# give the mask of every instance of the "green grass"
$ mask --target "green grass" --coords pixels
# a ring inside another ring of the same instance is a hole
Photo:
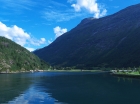
[[[116,72],[113,74],[117,74],[128,75],[140,75],[139,71],[135,71],[133,72]]]
[[[132,72],[129,74],[136,75],[140,75],[140,74],[137,70],[136,72]]]

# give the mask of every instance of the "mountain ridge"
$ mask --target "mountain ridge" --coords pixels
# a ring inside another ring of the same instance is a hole
[[[64,66],[74,66],[79,67],[79,66],[87,68],[88,67],[131,67],[138,66],[140,65],[140,61],[136,57],[137,61],[134,61],[135,54],[134,54],[136,50],[139,50],[139,43],[138,39],[140,38],[139,33],[140,35],[140,4],[130,6],[116,13],[109,16],[104,17],[97,19],[89,18],[82,20],[80,24],[79,24],[74,28],[70,31],[57,38],[53,43],[46,47],[40,50],[33,52],[41,58],[47,61],[51,64],[53,65]],[[130,50],[128,49],[132,49],[130,53],[126,53]],[[133,57],[129,57],[129,55],[131,56]],[[124,58],[123,60],[121,59]]]

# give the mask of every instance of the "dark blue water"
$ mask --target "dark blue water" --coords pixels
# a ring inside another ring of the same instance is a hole
[[[95,73],[87,72],[40,72],[36,73],[32,73],[12,74],[0,74],[0,104],[53,104],[140,104],[140,80],[138,79],[120,78],[112,76],[108,73],[101,73],[93,72]]]

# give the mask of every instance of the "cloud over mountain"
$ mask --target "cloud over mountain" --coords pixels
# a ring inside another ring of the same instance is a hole
[[[46,43],[46,39],[44,38],[38,39],[31,37],[31,35],[23,30],[23,29],[15,25],[14,25],[10,27],[6,26],[4,23],[0,22],[0,36],[3,36],[14,41],[18,44],[27,48],[27,49],[31,49],[31,48],[25,46],[28,45],[33,46],[31,45],[36,46],[40,46],[41,44],[45,44]],[[33,51],[33,48],[32,49]]]
[[[57,38],[58,37],[67,32],[67,29],[66,28],[62,28],[58,26],[54,28],[55,37]]]
[[[106,15],[107,11],[106,9],[105,9],[96,2],[98,0],[76,0],[76,3],[75,3],[71,5],[75,10],[77,12],[79,12],[83,10],[84,9],[88,11],[89,13],[94,14],[94,17],[97,18],[101,17]]]

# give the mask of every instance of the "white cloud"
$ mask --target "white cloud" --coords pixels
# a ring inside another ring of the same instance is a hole
[[[98,12],[94,14],[94,17],[97,18],[102,17],[106,15],[107,11],[105,8],[102,12]]]
[[[45,38],[41,38],[41,39],[40,43],[43,44],[47,41],[46,40]]]
[[[73,4],[70,6],[74,7],[75,11],[77,12],[81,11],[81,7],[80,6],[76,4]]]
[[[46,44],[46,39],[44,38],[39,39],[41,40],[34,38],[30,39],[29,41],[32,45],[39,46],[42,44]]]
[[[35,50],[34,48],[26,47],[25,48],[31,52]]]
[[[40,46],[41,44],[45,44],[46,43],[46,39],[45,38],[37,39],[30,36],[31,35],[26,32],[21,28],[15,25],[10,27],[7,26],[1,22],[0,23],[0,36],[3,36],[14,41],[18,44],[25,47],[27,45]],[[30,51],[31,49],[30,47],[30,49],[28,48]]]
[[[76,4],[72,4],[71,6],[75,9],[76,12],[79,12],[83,10],[84,9],[88,11],[89,13],[94,14],[94,17],[97,18],[101,17],[105,15],[106,15],[107,11],[105,8],[104,10],[102,6],[98,6],[100,5],[96,2],[98,0],[76,0]]]
[[[56,36],[56,38],[67,32],[67,29],[66,28],[62,28],[58,26],[54,28],[54,32]]]
[[[76,9],[70,8],[69,7],[69,6],[61,4],[55,3],[50,2],[52,1],[47,1],[50,3],[45,4],[45,8],[44,9],[41,13],[42,14],[42,18],[46,19],[49,22],[54,23],[54,21],[56,22],[60,22],[67,21],[77,18],[79,18],[79,20],[85,18],[93,16],[94,13],[93,12],[89,12],[89,10],[92,11],[92,4],[91,7],[89,7],[89,9],[86,9],[85,7],[81,7],[82,3],[80,6],[78,3],[78,2],[77,3],[74,1],[77,1],[79,0],[68,0],[67,0],[67,4],[68,3],[74,6],[75,8]],[[103,5],[99,5],[98,3],[97,9],[101,8],[100,11],[96,12],[98,13],[101,13],[104,9],[103,10]],[[83,2],[84,0],[80,0],[78,1]],[[90,3],[86,6],[88,8],[88,7]],[[82,10],[86,10],[86,12],[84,11]],[[85,1],[88,2],[87,1],[87,0],[85,0]],[[75,12],[76,11],[78,12]]]
[[[29,34],[25,32],[22,28],[20,28],[15,25],[11,27],[7,27],[6,25],[1,22],[0,23],[0,36],[3,36],[14,41],[22,46],[24,46],[26,44],[27,40],[31,38]]]
[[[85,18],[90,15],[91,17],[91,14],[88,14],[84,12],[75,12],[75,11],[74,9],[69,7],[68,5],[64,5],[62,2],[62,4],[57,1],[57,3],[55,0],[55,3],[50,0],[49,0],[47,4],[45,4],[45,8],[44,9],[41,13],[42,14],[42,18],[46,19],[48,22],[54,23],[54,21],[56,22],[60,22],[67,21],[77,18]],[[68,0],[67,3],[71,3],[70,4],[76,0]]]
[[[48,44],[51,44],[53,41],[52,40],[48,40]]]

